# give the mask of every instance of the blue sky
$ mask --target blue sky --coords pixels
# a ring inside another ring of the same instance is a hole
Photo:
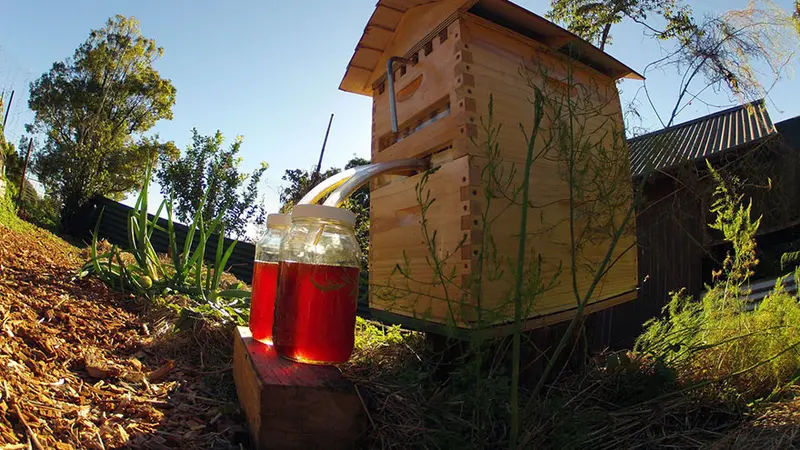
[[[263,187],[269,209],[274,212],[279,206],[277,192],[282,182],[280,178],[286,169],[315,165],[329,115],[335,113],[323,167],[342,166],[354,155],[369,158],[371,115],[371,99],[337,90],[352,52],[375,5],[375,0],[245,1],[230,2],[141,0],[136,2],[115,2],[92,0],[70,2],[29,0],[3,3],[5,20],[0,30],[0,90],[17,90],[6,133],[9,140],[16,143],[31,115],[27,108],[27,85],[49,69],[53,62],[70,56],[93,28],[100,28],[111,15],[122,14],[138,18],[144,35],[155,39],[166,51],[156,67],[178,88],[173,121],[162,121],[152,130],[184,149],[195,126],[204,135],[220,130],[231,140],[237,135],[245,136],[242,151],[244,170],[253,170],[264,160],[270,165]],[[643,36],[640,28],[632,24],[622,24],[613,29],[614,43],[607,51],[639,72],[662,52],[658,44]],[[770,95],[769,111],[775,121],[800,115],[799,89],[794,78],[781,81]],[[675,73],[649,73],[649,82],[654,88],[656,106],[663,110],[676,94]],[[747,0],[709,0],[693,3],[696,13],[746,7]],[[680,122],[714,111],[697,102],[680,115]],[[518,4],[542,15],[547,11],[549,0],[518,0]],[[641,82],[626,82],[622,84],[623,103],[641,86]],[[644,104],[644,125],[654,129],[659,126]],[[788,10],[793,0],[780,0],[775,3]],[[727,96],[723,95],[717,101],[728,103]]]

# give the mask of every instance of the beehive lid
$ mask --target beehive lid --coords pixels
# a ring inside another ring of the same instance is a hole
[[[556,50],[564,48],[570,43],[581,56],[580,61],[613,78],[644,79],[638,73],[593,45],[550,21],[507,0],[464,0],[455,11],[469,12],[496,23],[520,34],[538,41]],[[397,28],[406,12],[413,8],[443,0],[379,0],[349,63],[339,88],[343,91],[372,96],[372,88],[368,83],[378,64],[385,50],[391,42]]]

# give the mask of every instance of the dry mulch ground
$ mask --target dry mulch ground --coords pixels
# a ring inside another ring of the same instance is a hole
[[[0,224],[0,449],[100,449],[123,448],[163,449],[168,448],[196,449],[241,448],[247,445],[246,428],[235,395],[230,366],[230,331],[202,321],[184,323],[183,332],[172,331],[175,315],[151,306],[149,302],[109,290],[99,279],[77,279],[78,269],[84,260],[78,249],[47,232],[31,226],[12,229]]]
[[[0,450],[23,449],[208,449],[249,448],[245,421],[236,399],[231,372],[231,331],[203,320],[184,319],[179,325],[183,331],[172,331],[179,318],[166,308],[153,307],[150,301],[110,290],[96,278],[77,279],[78,270],[87,255],[50,233],[27,224],[11,229],[0,223]],[[800,448],[800,399],[765,405],[741,424],[730,424],[723,433],[705,443],[698,441],[694,448],[735,449],[779,449]],[[373,444],[389,439],[394,448],[408,448],[405,424],[421,426],[426,398],[411,401],[407,392],[401,397],[390,387],[383,387],[351,367],[346,373],[383,407],[371,409]],[[685,424],[692,433],[693,424]]]

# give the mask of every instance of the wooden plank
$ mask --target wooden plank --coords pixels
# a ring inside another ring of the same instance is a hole
[[[417,6],[406,11],[391,40],[385,48],[384,54],[378,62],[372,75],[366,85],[371,86],[376,80],[385,74],[387,61],[390,56],[404,56],[418,44],[427,38],[430,32],[455,13],[462,4],[466,3],[465,0],[444,0],[438,2]]]
[[[463,299],[464,292],[454,285],[446,296],[442,287],[424,286],[435,281],[427,259],[431,251],[424,245],[414,187],[419,179],[413,177],[373,192],[371,285],[386,286],[396,266],[404,264],[404,253],[409,262],[411,277],[419,282],[403,284],[410,295],[388,302],[373,294],[371,307],[414,317],[423,317],[439,323],[447,322],[450,306],[442,299],[449,298],[457,304],[460,316],[468,317],[474,314],[474,299]],[[479,249],[479,242],[472,237],[481,231],[467,220],[467,230],[461,225],[464,217],[478,218],[481,198],[462,198],[461,188],[476,183],[465,163],[470,158],[461,158],[451,163],[446,163],[440,170],[445,177],[438,179],[432,178],[428,186],[439,207],[430,209],[428,215],[429,233],[436,232],[439,239],[437,250],[443,255],[456,252],[460,240],[465,233],[472,248],[463,253],[460,261],[444,266],[445,273],[460,264],[457,271],[470,276],[476,257],[470,253]],[[562,269],[558,285],[536,301],[531,312],[531,316],[544,316],[573,308],[576,301],[572,288],[569,237],[567,223],[548,229],[568,219],[568,205],[562,202],[529,212],[529,248],[542,255],[543,263],[542,279],[546,281],[555,276],[558,268]],[[591,303],[617,296],[637,288],[636,251],[622,252],[632,246],[634,236],[626,234],[617,245],[612,260],[616,261],[597,287]],[[492,229],[497,251],[504,264],[514,264],[517,248],[520,207],[509,207],[507,200],[494,199],[490,218],[502,211],[502,218]],[[500,308],[510,300],[510,275],[492,282],[485,273],[483,304],[486,309]],[[578,254],[578,263],[598,265],[605,256],[610,241],[595,237],[593,242],[585,244]],[[578,289],[583,293],[595,274],[582,267],[577,270]],[[511,311],[496,310],[497,322],[506,321]],[[534,185],[548,178],[534,168]],[[536,201],[546,188],[534,186],[532,191]],[[563,187],[564,183],[556,179],[554,185]],[[393,277],[406,281],[402,275],[395,273]],[[581,223],[576,223],[576,231],[581,232]],[[474,159],[474,165],[479,168],[481,162]],[[481,192],[477,187],[467,194]],[[506,173],[511,163],[504,163]]]
[[[548,62],[557,64],[563,67],[569,59],[566,55],[553,50],[545,44],[541,43],[475,15],[467,13],[460,16],[460,22],[472,41],[482,40],[491,46],[496,53],[517,55],[526,58],[547,58]],[[614,80],[609,76],[589,66],[579,62],[571,63],[578,66],[575,71],[585,72],[586,79],[596,80],[613,84]]]
[[[248,327],[237,327],[234,339],[234,352],[233,373],[239,400],[248,421],[250,432],[257,449],[300,449],[319,448],[344,449],[353,448],[366,427],[366,416],[361,402],[351,383],[345,379],[337,368],[328,366],[316,366],[297,363],[278,357],[272,348],[252,340]]]
[[[405,316],[389,311],[375,311],[375,318],[387,324],[396,324],[410,329],[439,334],[451,335],[459,339],[467,340],[475,338],[475,332],[464,328],[454,329],[442,324]],[[522,324],[522,331],[529,331],[566,323],[575,316],[575,308],[571,310],[524,320]],[[627,292],[617,297],[609,298],[587,306],[584,310],[585,315],[591,315],[603,311],[611,310],[620,305],[633,301],[637,299],[637,292]],[[482,338],[493,338],[505,336],[513,333],[513,324],[502,324],[480,330]],[[602,344],[598,350],[602,349]]]
[[[574,319],[577,309],[576,307],[565,311],[560,311],[552,314],[539,316],[524,320],[522,324],[522,331],[528,331],[559,324]],[[627,292],[589,304],[584,309],[584,315],[589,315],[607,309],[612,308],[618,305],[635,300],[638,296],[636,291]],[[485,329],[482,334],[483,338],[504,336],[513,333],[513,324],[504,324]]]
[[[395,28],[403,18],[404,10],[395,9],[389,6],[378,3],[370,19],[370,23],[383,26],[387,28]]]
[[[431,43],[432,52],[429,54],[424,51],[418,52],[418,62],[414,64],[408,64],[403,67],[398,64],[395,68],[395,93],[402,91],[407,85],[420,78],[420,86],[413,95],[404,99],[401,95],[397,94],[396,111],[400,129],[413,124],[408,122],[419,112],[424,110],[444,98],[449,97],[453,87],[454,78],[454,69],[459,40],[453,36],[441,43],[439,38],[434,38]],[[386,90],[373,96],[373,123],[375,136],[383,136],[391,132],[391,123],[388,86],[385,86]],[[384,57],[382,71],[386,72]],[[444,30],[453,35],[457,34],[452,31]]]
[[[505,160],[520,162],[524,162],[526,150],[526,141],[518,127],[519,123],[523,123],[528,133],[532,127],[534,108],[528,97],[532,97],[533,89],[514,86],[508,83],[504,83],[480,72],[480,68],[473,65],[472,69],[476,85],[471,89],[476,111],[474,115],[478,117],[478,121],[488,119],[488,106],[490,95],[493,99],[494,120],[495,126],[503,124],[503,130],[498,139]],[[628,154],[627,146],[623,145],[624,131],[618,97],[614,98],[596,106],[597,110],[591,109],[584,113],[575,113],[575,123],[579,125],[576,129],[575,135],[584,138],[601,139],[609,147],[615,134],[618,140],[616,152]],[[553,129],[552,111],[548,110],[542,122],[541,132],[544,139]],[[481,128],[477,128],[479,142],[485,141],[485,134]],[[468,153],[480,155],[482,150],[471,148]],[[542,149],[541,142],[536,148]]]
[[[373,48],[385,48],[389,43],[393,37],[393,33],[390,28],[372,25],[367,24],[364,34],[360,43]],[[370,71],[370,77],[372,72]]]
[[[395,144],[377,153],[373,151],[372,162],[379,162],[410,158],[421,158],[443,149],[450,145],[462,134],[461,130],[468,116],[450,111],[451,114],[412,134]]]
[[[572,289],[571,270],[571,249],[569,227],[569,196],[567,184],[553,171],[544,171],[534,166],[531,172],[531,199],[538,207],[529,209],[527,252],[526,259],[532,261],[539,257],[543,258],[541,278],[546,283],[561,269],[557,286],[536,299],[531,311],[532,315],[545,315],[575,307],[576,299]],[[630,223],[627,232],[617,245],[612,260],[616,262],[612,269],[603,277],[592,298],[594,301],[628,292],[637,287],[636,251],[622,252],[633,245],[635,227]],[[493,224],[491,232],[495,240],[497,254],[502,255],[508,264],[514,265],[517,258],[521,208],[502,198],[494,198],[489,213],[489,217],[503,217]],[[593,272],[583,265],[598,266],[607,253],[610,239],[592,232],[592,239],[583,243],[576,256],[580,265],[577,269],[579,292],[584,293],[594,276]],[[509,280],[485,281],[482,304],[487,308],[500,308],[511,299],[511,288]],[[543,201],[553,189],[560,191],[563,196],[558,202]],[[523,175],[523,168],[518,165],[513,185],[520,186]],[[575,234],[580,234],[585,223],[579,218],[575,218]],[[511,162],[503,162],[500,166],[505,173],[510,173]],[[473,164],[481,167],[485,162],[480,158],[473,157]],[[511,312],[500,310],[498,320],[508,316]],[[625,215],[625,208],[613,212],[618,217]],[[629,203],[631,198],[626,196],[616,200]]]
[[[495,45],[490,44],[483,40],[475,40],[469,43],[469,49],[473,55],[473,63],[470,67],[483,69],[488,75],[493,76],[508,84],[518,84],[525,86],[525,79],[519,71],[524,68],[524,73],[540,78],[544,76],[557,80],[566,80],[569,76],[573,81],[573,83],[601,87],[601,91],[607,92],[617,95],[617,90],[614,84],[604,79],[599,80],[591,77],[591,74],[581,69],[580,63],[574,62],[570,64],[551,56],[549,52],[542,52],[530,47],[525,54],[517,54],[507,51],[499,52]]]
[[[380,310],[388,310],[411,317],[424,317],[434,322],[443,323],[451,319],[449,309],[461,300],[462,294],[460,290],[461,274],[468,274],[470,268],[468,262],[466,268],[458,245],[465,234],[470,240],[470,232],[461,231],[462,217],[469,216],[472,204],[469,199],[462,200],[462,187],[470,185],[469,158],[461,158],[442,165],[438,171],[430,175],[426,189],[435,201],[428,210],[429,231],[438,230],[436,241],[436,251],[439,258],[444,259],[450,255],[441,271],[448,274],[455,269],[457,276],[454,285],[442,286],[429,264],[430,251],[423,236],[421,224],[421,208],[417,199],[416,187],[423,175],[417,175],[385,186],[372,192],[371,197],[370,308]],[[469,304],[459,312],[455,320],[462,323],[470,319]],[[406,257],[409,263],[409,272],[404,275],[395,271],[398,265],[404,269]],[[450,305],[444,298],[452,299]]]

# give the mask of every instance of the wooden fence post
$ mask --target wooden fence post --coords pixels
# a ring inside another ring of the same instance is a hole
[[[30,138],[25,160],[22,171],[18,197],[17,201],[21,203],[24,186],[25,178],[33,143],[33,138]]]

